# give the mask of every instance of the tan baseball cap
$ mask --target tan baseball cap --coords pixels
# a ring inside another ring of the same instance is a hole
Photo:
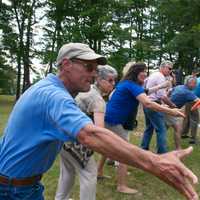
[[[56,64],[57,66],[61,63],[64,58],[70,59],[72,58],[76,58],[84,60],[97,60],[97,63],[101,65],[105,65],[107,63],[106,58],[101,55],[95,53],[88,45],[81,43],[70,43],[63,45],[60,49],[56,60]]]

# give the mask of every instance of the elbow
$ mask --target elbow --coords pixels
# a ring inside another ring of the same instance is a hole
[[[85,131],[81,131],[78,135],[78,138],[77,138],[79,142],[79,143],[83,144],[85,146],[90,146],[90,134],[89,133]]]
[[[143,103],[143,105],[146,109],[147,108],[151,109],[152,107],[153,102],[149,101],[147,101]]]
[[[89,126],[87,127],[86,127],[82,129],[81,130],[78,134],[77,138],[79,142],[80,143],[87,147],[91,149],[94,149],[96,146],[97,145],[96,138],[95,126]]]
[[[79,143],[83,144],[85,146],[90,147],[91,146],[90,143],[90,139],[88,138],[90,138],[86,132],[85,134],[81,134],[81,136],[78,136],[78,139]]]

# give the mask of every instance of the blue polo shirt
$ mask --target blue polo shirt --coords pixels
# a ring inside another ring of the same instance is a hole
[[[70,140],[76,140],[78,132],[87,124],[92,123],[90,119],[77,107],[74,100],[58,77],[50,73],[46,78],[40,81],[28,89],[20,98],[15,105],[11,114],[10,115],[7,125],[4,131],[4,134],[0,141],[0,173],[7,176],[20,178],[24,177],[28,177],[44,173],[51,167],[56,156],[59,152],[64,142]]]
[[[175,87],[174,87],[172,91],[170,96],[170,100],[179,108],[180,108],[186,104],[186,103],[191,102],[198,98],[194,93],[193,91],[189,89],[186,85],[180,85]]]
[[[119,84],[117,85],[115,90],[112,95],[110,100],[108,102],[106,107],[105,120],[107,123],[115,125],[120,124],[124,125],[130,122],[133,123],[132,117],[137,111],[137,107],[138,109],[139,101],[135,98],[140,94],[144,93],[144,88],[141,86],[133,82],[128,80],[124,80],[124,81],[119,82]]]

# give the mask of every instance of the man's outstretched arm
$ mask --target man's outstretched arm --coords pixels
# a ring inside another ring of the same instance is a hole
[[[189,200],[197,200],[198,196],[193,187],[193,184],[196,184],[198,182],[198,178],[181,162],[181,159],[188,155],[192,152],[192,147],[188,148],[184,150],[173,151],[165,154],[158,155],[153,153],[149,151],[146,151],[134,145],[130,144],[119,137],[115,134],[108,130],[104,128],[97,127],[92,124],[89,124],[79,131],[78,138],[79,142],[100,153],[114,160],[139,168],[152,174],[158,177],[165,182],[172,186],[181,193]]]

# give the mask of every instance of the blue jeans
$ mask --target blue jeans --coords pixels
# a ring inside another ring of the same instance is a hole
[[[28,186],[14,186],[10,185],[0,184],[0,200],[44,200],[43,195],[43,193],[44,187],[39,183],[36,184]]]
[[[159,153],[159,154],[167,152],[166,132],[166,128],[164,118],[164,114],[160,112],[157,112],[147,108],[144,108],[145,120],[146,125],[146,129],[145,129],[141,145],[142,148],[146,150],[150,150],[149,149],[150,142],[153,134],[154,129],[155,129],[157,136],[157,153]]]

